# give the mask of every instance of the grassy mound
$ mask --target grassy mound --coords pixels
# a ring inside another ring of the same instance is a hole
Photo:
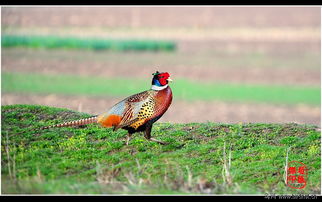
[[[109,39],[111,40],[92,38],[85,39],[81,38],[69,37],[45,36],[29,36],[9,35],[5,35],[1,37],[2,41],[2,47],[20,47],[39,48],[54,49],[58,48],[71,49],[79,49],[100,50],[123,51],[175,51],[176,47],[175,43],[170,41],[154,40],[115,40]]]
[[[78,193],[89,194],[131,193],[140,194],[258,194],[273,193],[320,193],[321,184],[320,131],[316,126],[310,125],[288,124],[238,124],[192,123],[185,124],[155,123],[152,132],[152,137],[171,143],[165,146],[152,142],[146,141],[142,134],[135,134],[128,147],[124,144],[126,131],[122,130],[114,132],[110,129],[102,128],[95,124],[72,128],[58,128],[40,131],[40,127],[58,123],[88,117],[92,115],[68,110],[42,106],[20,105],[2,106],[2,128],[1,132],[2,166],[2,193],[33,193],[52,194],[57,193],[74,194]],[[304,189],[293,189],[285,185],[284,179],[287,151],[288,149],[288,161],[296,160],[305,164],[309,169],[307,185]]]

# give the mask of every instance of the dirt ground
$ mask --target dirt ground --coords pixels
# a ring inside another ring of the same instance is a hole
[[[293,122],[298,123],[314,124],[320,126],[320,107],[312,107],[303,105],[293,106],[277,106],[265,104],[242,104],[222,102],[213,101],[211,102],[200,101],[192,102],[178,101],[174,99],[173,103],[167,112],[160,120],[160,122],[189,123],[187,122],[207,122],[205,121],[228,123],[237,123],[241,122],[245,123],[252,122],[285,123]],[[43,96],[39,95],[32,95],[10,94],[4,93],[1,100],[2,105],[17,104],[36,104],[57,107],[66,108],[95,115],[107,111],[112,106],[118,102],[121,98],[99,98],[79,96],[67,96],[47,95]]]
[[[144,78],[156,70],[169,71],[174,79],[178,78],[206,82],[213,82],[234,83],[291,85],[320,86],[321,77],[321,73],[318,56],[306,59],[300,54],[295,53],[291,56],[271,56],[266,60],[270,59],[267,64],[260,63],[266,67],[256,66],[250,58],[249,61],[241,61],[236,65],[236,58],[234,54],[230,55],[206,54],[201,55],[191,54],[181,51],[172,55],[161,53],[139,53],[121,53],[74,51],[50,51],[38,50],[16,49],[4,49],[2,52],[2,71],[7,72],[20,72],[31,73],[54,74],[69,74],[73,75],[109,77],[127,77]],[[300,57],[304,60],[297,60],[298,64],[291,60],[295,57]],[[242,60],[243,56],[237,56]],[[256,61],[256,57],[252,60]]]
[[[2,24],[5,25],[30,27],[34,26],[57,27],[89,27],[96,26],[115,27],[119,26],[130,27],[154,27],[156,26],[164,28],[171,27],[197,27],[201,28],[210,27],[234,27],[238,26],[261,27],[283,27],[287,26],[292,27],[320,26],[320,7],[276,7],[259,6],[249,7],[242,6],[238,7],[225,6],[209,7],[202,6],[196,7],[190,6],[182,7],[178,6],[174,7],[158,7],[154,6],[134,7],[120,7],[114,6],[112,7],[20,7],[2,8]]]

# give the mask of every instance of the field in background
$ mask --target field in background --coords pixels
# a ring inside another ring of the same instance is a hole
[[[102,91],[99,96],[92,96],[100,82],[80,87],[63,93],[55,87],[59,83],[53,83],[47,93],[45,88],[39,95],[36,90],[30,91],[25,84],[30,81],[19,80],[17,76],[9,85],[3,82],[2,105],[21,103],[22,104],[42,104],[73,109],[96,114],[106,110],[116,101],[131,93],[146,90],[150,84],[151,74],[157,70],[170,72],[175,82],[170,85],[176,90],[173,105],[160,121],[181,122],[202,122],[206,121],[235,123],[240,122],[294,122],[320,125],[320,44],[320,9],[312,7],[271,7],[267,8],[255,7],[242,8],[234,7],[169,7],[161,8],[153,7],[121,8],[117,7],[93,8],[30,8],[2,8],[2,33],[8,35],[79,37],[85,40],[89,38],[121,40],[172,40],[178,48],[173,52],[138,52],[132,51],[122,52],[102,51],[31,48],[2,48],[2,65],[3,81],[7,81],[7,74],[19,75],[22,73],[44,75],[44,79],[53,74],[57,79],[63,75],[91,77],[93,82],[98,77],[106,80],[106,87],[113,86],[113,81],[130,79],[127,86],[117,90],[124,93],[115,94],[113,89]],[[274,94],[276,86],[280,86],[295,93],[292,97],[282,93]],[[65,81],[66,89],[79,84]],[[251,93],[245,93],[245,86],[252,86]],[[190,119],[180,114],[184,112],[189,113]],[[219,89],[206,87],[207,85],[214,86],[219,85]],[[263,94],[268,96],[262,97],[260,102],[255,101]],[[18,91],[13,86],[25,86]],[[302,88],[301,92],[291,90],[294,88]],[[85,91],[89,93],[76,94],[78,91]],[[68,104],[59,100],[69,99]],[[211,113],[202,112],[207,108]],[[224,96],[222,90],[227,90]],[[135,89],[131,87],[139,84]],[[311,92],[313,96],[306,96]],[[229,86],[234,86],[232,91]]]
[[[74,37],[68,37],[46,36],[37,36],[15,35],[2,35],[1,39],[1,43],[2,47],[6,48],[13,47],[22,47],[39,49],[65,49],[70,50],[75,49],[82,50],[80,49],[88,50],[101,51],[99,50],[118,51],[171,51],[175,50],[175,45],[172,41],[149,40],[134,40],[126,39],[128,40],[121,39],[117,40],[113,39],[108,40],[93,38],[86,39]]]
[[[308,7],[150,7],[106,7],[102,8],[96,7],[86,8],[82,7],[38,8],[29,7],[21,8],[2,8],[2,34],[25,35],[35,35],[90,38],[95,37],[105,39],[154,39],[175,41],[177,48],[175,52],[146,52],[142,53],[132,52],[92,51],[54,49],[2,48],[2,83],[2,105],[21,103],[26,104],[40,104],[67,108],[97,114],[107,109],[128,93],[137,92],[150,88],[151,73],[157,70],[170,72],[175,82],[170,85],[175,89],[180,83],[180,91],[175,92],[173,104],[162,118],[160,122],[206,122],[204,121],[231,123],[246,122],[294,122],[320,125],[320,107],[319,103],[321,74],[320,53],[320,8]],[[87,93],[70,95],[70,91],[96,91],[98,83],[77,89],[77,83],[69,83],[65,80],[66,89],[76,85],[75,90],[70,90],[67,95],[56,88],[59,83],[52,83],[50,92],[43,89],[41,94],[27,88],[26,82],[40,82],[52,75],[58,78],[67,74],[74,77],[91,77],[91,81],[95,81],[95,77],[106,78],[106,86],[114,85],[109,81],[130,79],[128,85],[129,91],[125,87],[121,90],[123,94],[111,94],[113,88],[106,91],[105,95],[93,96]],[[294,96],[289,97],[285,94],[276,94],[268,88],[259,88],[260,94],[268,95],[260,102],[254,102],[249,99],[243,101],[245,86],[281,86],[285,89],[302,88],[302,93],[294,93],[299,97],[293,100]],[[220,92],[201,86],[202,96],[198,97],[200,83],[210,85],[232,85],[236,87],[230,100],[224,100]],[[40,75],[35,81],[22,80],[23,76],[13,78],[8,86],[8,75],[23,75],[26,73]],[[197,83],[193,101],[184,98],[189,98],[191,85],[184,86],[183,82]],[[314,96],[307,96],[305,89],[312,92]],[[13,86],[24,87],[18,91]],[[271,94],[277,101],[272,103]],[[215,97],[205,101],[204,97]],[[140,83],[135,89],[131,87]]]
[[[267,103],[293,105],[299,103],[316,106],[320,106],[320,87],[314,87],[291,86],[281,85],[258,85],[242,84],[220,83],[208,83],[192,81],[181,79],[177,79],[175,85],[173,85],[172,90],[178,100],[196,101],[197,100],[214,100],[241,103]],[[103,97],[107,95],[120,97],[138,93],[136,89],[144,89],[149,87],[144,79],[122,78],[107,78],[98,76],[94,78],[87,76],[61,75],[55,75],[19,73],[3,73],[2,83],[2,88],[3,92],[25,93],[46,94],[51,93],[55,94],[70,95],[96,96]]]

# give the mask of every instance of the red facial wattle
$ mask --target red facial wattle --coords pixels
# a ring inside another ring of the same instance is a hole
[[[158,75],[158,80],[162,86],[169,84],[168,83],[167,79],[170,77],[169,73],[162,73]]]

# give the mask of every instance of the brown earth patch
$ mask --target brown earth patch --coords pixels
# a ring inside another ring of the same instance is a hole
[[[117,7],[112,7],[10,7],[2,8],[2,24],[5,25],[25,27],[37,26],[50,27],[71,27],[69,26],[80,27],[98,26],[107,27],[152,27],[156,26],[164,28],[173,27],[185,27],[208,28],[206,27],[248,26],[260,28],[264,26],[269,26],[282,27],[287,26],[292,27],[315,26],[320,26],[320,13],[321,11],[319,7],[292,7],[278,6],[270,7],[265,6],[259,7],[247,7],[243,6],[239,7],[214,7],[195,7],[191,6],[182,7],[178,6],[174,7],[155,6],[135,7]]]
[[[281,42],[290,41],[294,42],[303,41],[320,42],[320,8],[308,7],[99,7],[101,8],[89,7],[85,8],[79,7],[22,7],[2,8],[2,31],[7,34],[40,35],[56,35],[88,37],[121,38],[144,38],[183,40],[203,40],[216,39],[220,41],[227,41],[238,40],[243,42],[254,41]]]
[[[207,121],[225,123],[237,123],[241,122],[245,123],[252,122],[281,123],[288,123],[292,122],[296,123],[313,124],[320,126],[321,122],[320,121],[321,114],[320,107],[316,107],[304,105],[290,106],[285,106],[262,104],[243,104],[219,102],[203,102],[205,101],[189,102],[174,100],[168,111],[160,120],[160,122],[191,123],[189,122],[205,122]],[[4,93],[6,94],[2,94],[2,105],[21,104],[37,104],[71,109],[96,115],[106,111],[122,98],[96,98],[69,96],[45,95],[21,95]]]
[[[180,52],[171,54],[165,53],[144,53],[140,54],[134,53],[120,53],[72,51],[51,51],[39,50],[17,49],[4,49],[2,52],[2,71],[11,72],[39,73],[46,74],[66,74],[87,76],[114,77],[129,77],[144,78],[157,70],[165,71],[169,71],[174,79],[181,78],[198,81],[233,83],[268,84],[309,85],[320,86],[320,69],[317,67],[319,62],[318,57],[313,56],[308,58],[304,58],[297,54],[294,55],[296,62],[292,60],[293,56],[287,56],[284,60],[281,56],[271,57],[272,61],[267,61],[270,57],[263,62],[256,58],[248,55],[244,61],[243,56],[238,56],[240,61],[236,61],[236,55],[232,55],[204,54],[194,55],[190,53]],[[300,57],[304,60],[296,60],[296,57]],[[263,68],[259,65],[265,65]]]

